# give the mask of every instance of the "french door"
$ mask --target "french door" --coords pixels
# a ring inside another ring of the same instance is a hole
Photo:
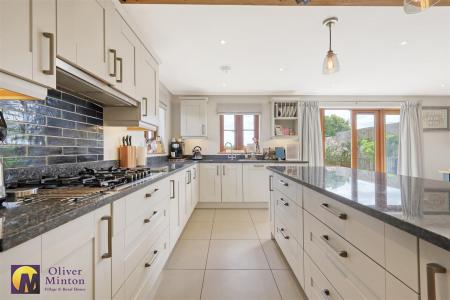
[[[321,114],[324,146],[325,164],[349,167],[359,169],[381,172],[396,173],[397,167],[399,116],[399,110],[373,109],[367,109],[363,110],[355,109],[322,109]]]

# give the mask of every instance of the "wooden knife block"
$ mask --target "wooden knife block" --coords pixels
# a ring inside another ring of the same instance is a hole
[[[121,146],[119,149],[119,164],[121,168],[135,168],[136,166],[136,147],[134,146]]]

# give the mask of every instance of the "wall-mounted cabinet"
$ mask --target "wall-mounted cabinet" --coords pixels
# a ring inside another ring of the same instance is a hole
[[[288,137],[294,138],[298,136],[298,105],[299,99],[291,98],[273,98],[271,102],[271,137],[276,138]]]
[[[58,29],[57,36],[57,56],[62,59],[77,66],[79,68],[100,79],[104,78],[106,65],[104,52],[105,30],[105,9],[103,1],[91,0],[78,1],[76,0],[57,0],[57,25]]]
[[[56,88],[55,61],[56,16],[55,14],[56,6],[56,0],[29,1],[30,0],[1,0],[0,5],[0,72],[5,72],[15,77],[29,81],[45,87]],[[43,89],[37,86],[34,95],[32,88],[28,88],[29,96],[42,97],[42,93]],[[8,88],[7,78],[2,76],[2,88]],[[20,86],[20,82],[15,83],[10,84]]]
[[[207,98],[188,97],[180,98],[180,131],[182,137],[207,137]]]

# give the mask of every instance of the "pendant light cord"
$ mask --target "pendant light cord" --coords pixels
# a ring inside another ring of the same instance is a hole
[[[328,22],[329,32],[329,51],[332,51],[332,44],[331,46],[332,42],[332,35],[331,30],[332,22],[330,22],[329,24]]]

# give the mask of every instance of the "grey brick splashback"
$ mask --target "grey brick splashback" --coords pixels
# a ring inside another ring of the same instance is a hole
[[[3,112],[8,128],[8,135],[5,143],[0,145],[0,156],[6,169],[49,166],[58,164],[103,161],[103,107],[92,102],[57,90],[49,90],[46,100],[21,101],[17,100],[0,101],[0,108]]]

